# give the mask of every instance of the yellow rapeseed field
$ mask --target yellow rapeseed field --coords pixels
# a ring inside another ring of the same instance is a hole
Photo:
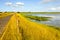
[[[34,22],[30,22],[32,21],[26,19],[25,17],[20,14],[14,13],[16,14],[10,14],[12,15],[10,19],[4,29],[4,33],[3,31],[1,38],[0,36],[0,40],[60,40],[60,30],[58,30],[54,28],[48,26],[44,24],[39,24]]]

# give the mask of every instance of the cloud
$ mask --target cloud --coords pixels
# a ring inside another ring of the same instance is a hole
[[[49,9],[51,10],[60,10],[60,7],[53,7],[51,8]]]
[[[13,4],[10,2],[6,2],[5,5],[10,6]]]
[[[43,0],[39,3],[45,3],[54,2],[58,0]]]
[[[20,6],[24,6],[24,3],[22,2],[16,2],[16,5]]]
[[[57,8],[50,8],[50,10],[57,10]]]
[[[45,3],[53,1],[54,0],[43,0],[44,3],[45,1]]]
[[[15,7],[20,6],[24,6],[24,3],[22,2],[16,2],[15,4],[11,2],[6,2],[5,5],[10,6],[14,6]]]

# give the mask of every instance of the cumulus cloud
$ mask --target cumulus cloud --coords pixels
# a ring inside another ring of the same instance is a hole
[[[10,2],[6,2],[5,5],[10,6],[13,4]]]
[[[60,10],[60,7],[53,7],[51,8],[49,9],[51,10]]]
[[[25,5],[24,4],[23,2],[16,2],[16,5],[21,6]]]
[[[22,2],[16,2],[15,4],[11,2],[6,2],[5,5],[10,6],[15,6],[13,7],[17,6],[15,7],[20,6],[24,6],[24,3]]]
[[[43,0],[39,3],[44,3],[55,2],[57,0]]]
[[[46,3],[46,2],[50,2],[54,0],[41,0]]]
[[[56,8],[50,8],[50,10],[56,10]]]

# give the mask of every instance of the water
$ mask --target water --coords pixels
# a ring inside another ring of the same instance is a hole
[[[40,16],[45,17],[52,17],[52,19],[48,21],[42,21],[38,22],[40,21],[34,21],[36,22],[49,25],[53,26],[60,27],[60,14],[28,14],[33,16],[37,16],[42,17]],[[33,21],[33,20],[32,19],[32,21]]]

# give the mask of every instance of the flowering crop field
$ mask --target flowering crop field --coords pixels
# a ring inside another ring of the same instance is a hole
[[[0,40],[60,40],[60,30],[58,30],[52,27],[50,27],[48,25],[45,25],[45,24],[38,24],[39,23],[33,22],[27,19],[26,17],[23,16],[24,15],[18,14],[18,13],[4,13],[2,14],[2,13],[0,14],[0,29],[1,31],[0,31]],[[4,25],[2,26],[2,25]],[[7,20],[7,21],[6,21]],[[3,27],[3,28],[2,28]]]

